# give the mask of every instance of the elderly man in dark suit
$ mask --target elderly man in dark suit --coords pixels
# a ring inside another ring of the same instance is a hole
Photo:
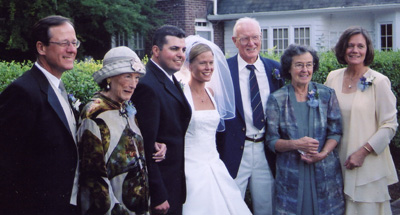
[[[275,61],[261,57],[259,54],[261,46],[261,29],[259,23],[254,19],[245,17],[238,20],[234,26],[232,39],[239,51],[239,54],[227,60],[231,73],[235,92],[236,112],[236,118],[225,121],[225,132],[217,134],[217,144],[220,155],[232,177],[234,178],[240,189],[244,198],[247,185],[249,182],[253,206],[253,211],[255,215],[263,215],[272,214],[273,200],[273,187],[274,183],[273,172],[275,163],[273,154],[269,150],[264,148],[265,120],[264,116],[268,95],[283,86],[283,81],[277,76],[278,72],[273,76],[273,71],[278,71],[280,67],[279,63]]]
[[[58,214],[76,214],[76,208],[69,203],[74,204],[73,185],[77,182],[75,177],[78,161],[77,149],[75,138],[76,122],[70,105],[64,97],[65,92],[60,78],[65,71],[73,68],[76,55],[80,43],[77,39],[73,25],[69,19],[61,16],[51,16],[41,19],[33,28],[32,36],[37,53],[37,60],[32,68],[8,86],[0,95],[0,171],[2,175],[0,179],[0,210],[2,214],[47,214],[51,215]]]
[[[149,176],[149,182],[152,210],[157,214],[182,214],[182,206],[185,201],[186,195],[186,190],[184,168],[184,138],[191,116],[191,109],[184,95],[180,85],[173,74],[180,69],[185,60],[185,35],[184,31],[174,26],[165,25],[156,30],[153,39],[152,56],[146,67],[146,74],[140,81],[132,98],[133,103],[137,109],[137,118],[139,126],[143,136]],[[157,163],[150,159],[154,152],[154,142],[161,142],[167,145],[167,151],[166,158],[163,162]]]

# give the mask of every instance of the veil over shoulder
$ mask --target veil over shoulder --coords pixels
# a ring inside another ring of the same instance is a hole
[[[224,131],[225,127],[224,120],[231,119],[235,117],[235,105],[234,90],[229,68],[225,56],[221,50],[217,45],[212,42],[197,35],[192,35],[185,38],[186,48],[186,60],[181,70],[177,75],[177,79],[181,81],[183,84],[187,84],[189,80],[190,76],[189,65],[189,54],[192,48],[193,47],[199,44],[205,44],[211,48],[214,56],[214,69],[211,81],[206,83],[206,87],[211,88],[214,93],[214,98],[217,105],[217,109],[221,117],[219,125],[217,131]]]

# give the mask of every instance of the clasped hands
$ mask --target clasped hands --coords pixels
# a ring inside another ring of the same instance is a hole
[[[165,144],[163,143],[161,143],[155,142],[155,146],[154,147],[156,152],[154,154],[153,152],[153,156],[152,158],[156,161],[154,162],[159,162],[163,161],[166,157],[167,148]]]
[[[301,160],[309,164],[315,163],[327,157],[327,153],[325,152],[318,152],[319,142],[319,141],[313,138],[305,136],[299,139],[295,140],[295,144],[298,151],[300,152],[301,156]]]

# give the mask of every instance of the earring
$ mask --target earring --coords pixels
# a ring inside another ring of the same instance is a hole
[[[106,89],[109,90],[110,88],[110,80],[108,78],[107,83]]]

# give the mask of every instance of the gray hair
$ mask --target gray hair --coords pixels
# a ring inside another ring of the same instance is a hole
[[[235,24],[233,30],[233,36],[236,37],[237,35],[237,29],[240,25],[249,23],[253,23],[257,25],[259,29],[259,30],[261,34],[261,28],[259,22],[254,18],[247,17],[243,17],[243,18],[238,19]]]

